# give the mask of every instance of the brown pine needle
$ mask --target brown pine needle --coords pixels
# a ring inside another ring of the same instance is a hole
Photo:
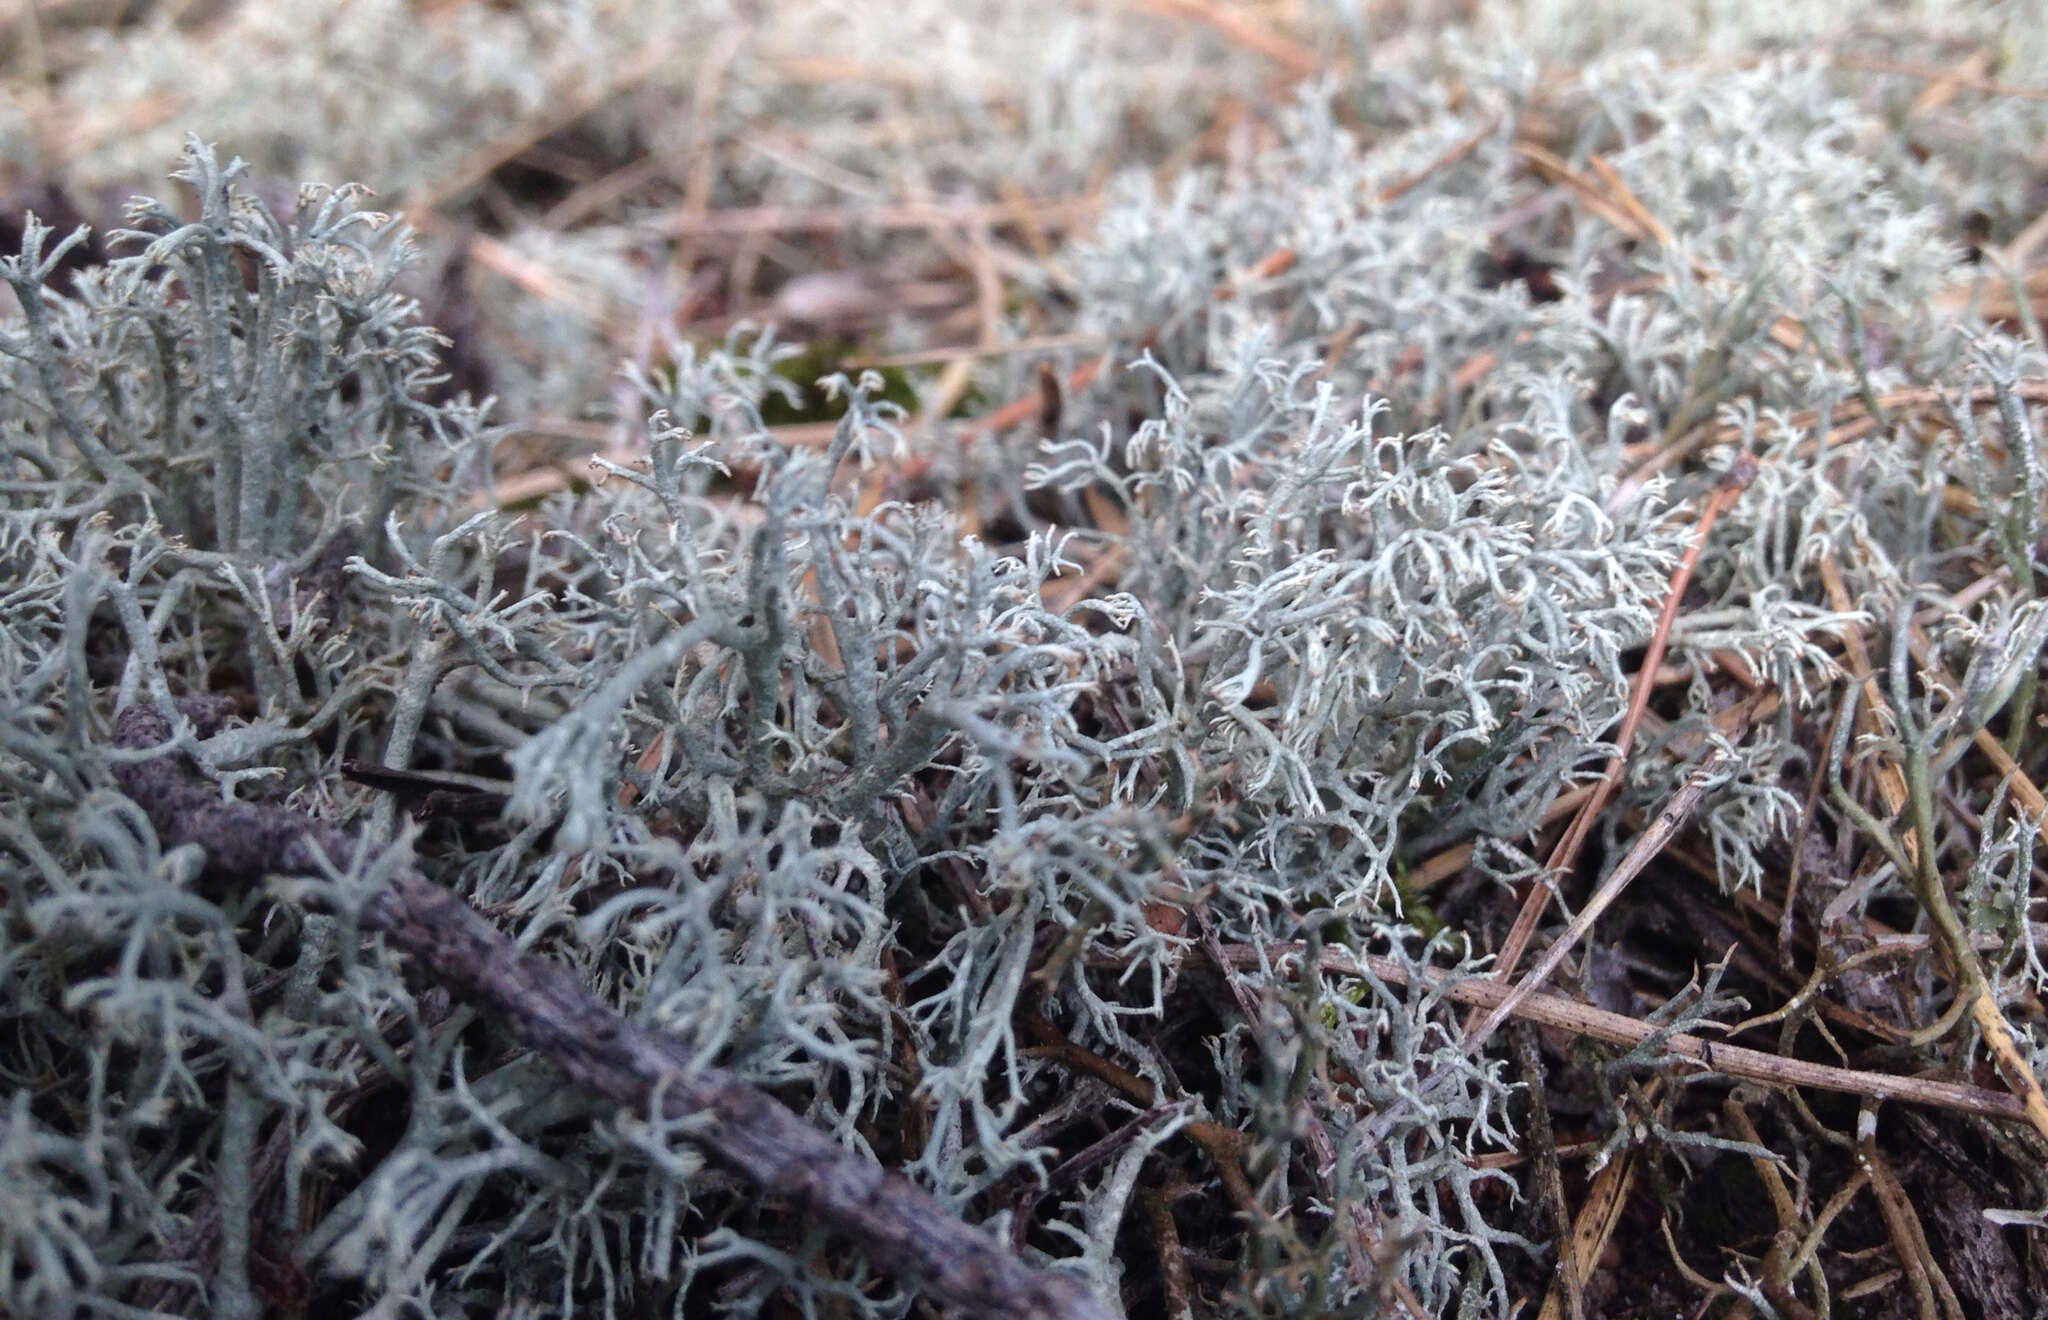
[[[1466,1036],[1466,1049],[1477,1051],[1508,1016],[1550,977],[1558,966],[1632,880],[1656,857],[1691,815],[1700,798],[1729,762],[1725,754],[1712,757],[1663,807],[1596,892],[1530,972]]]
[[[1755,458],[1743,453],[1739,457],[1705,504],[1692,543],[1672,575],[1661,612],[1635,680],[1628,709],[1616,737],[1617,754],[1610,760],[1601,779],[1547,862],[1547,869],[1554,874],[1569,870],[1598,816],[1619,784],[1628,752],[1645,709],[1685,587],[1719,515],[1732,505],[1756,474]],[[1505,981],[1513,972],[1549,901],[1549,886],[1534,885],[1527,896],[1501,952],[1495,978]]]

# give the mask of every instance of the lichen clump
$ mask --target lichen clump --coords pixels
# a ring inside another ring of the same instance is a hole
[[[0,1309],[24,1315],[287,1312],[311,1299],[379,1314],[680,1315],[711,1306],[899,1317],[914,1293],[698,1155],[688,1125],[608,1108],[358,928],[382,868],[412,863],[637,1022],[660,1030],[1114,1303],[1262,1315],[1515,1314],[1568,1236],[1539,1174],[1496,1158],[1570,1115],[1597,1168],[1638,1154],[1681,1184],[1719,1159],[1790,1160],[1826,1201],[1856,1110],[1778,1108],[1763,1134],[1718,1114],[1730,1081],[1660,1054],[1662,1036],[1743,1019],[1721,955],[1662,925],[1621,973],[1596,949],[1573,986],[1652,1029],[1635,1049],[1469,1041],[1457,987],[1487,974],[1523,895],[1584,896],[1544,852],[1578,800],[1623,758],[1581,879],[1598,882],[1681,786],[1697,801],[1669,886],[1784,918],[1786,971],[1743,965],[1744,993],[1792,994],[1828,940],[1836,969],[1902,928],[1923,932],[1888,1000],[1849,980],[1841,1004],[1897,1049],[1885,1071],[1966,1073],[1980,1036],[1914,1037],[1952,1004],[1920,858],[1941,872],[2025,1066],[2047,1073],[2033,818],[1970,749],[1988,740],[2038,779],[2042,345],[2034,315],[1956,244],[1954,197],[1994,192],[1998,165],[1904,151],[1825,59],[1777,57],[1734,71],[1607,57],[1544,95],[1514,58],[1470,49],[1427,76],[1380,69],[1291,97],[1272,146],[1232,166],[1125,178],[1045,280],[1064,335],[1039,412],[1009,429],[910,416],[872,370],[829,375],[830,437],[793,440],[763,414],[800,398],[773,330],[663,341],[619,379],[623,435],[586,483],[497,508],[490,408],[434,393],[439,337],[402,283],[412,236],[355,189],[304,188],[282,214],[196,138],[178,175],[196,206],[137,201],[105,264],[60,271],[71,237],[35,225],[0,269],[18,304],[0,337],[0,1089]],[[222,794],[304,810],[368,845],[317,872],[228,887],[113,787],[112,712],[147,703]],[[984,398],[1029,397],[1034,361],[994,359],[975,378]],[[1653,636],[1664,666],[1629,746],[1615,740]],[[1701,507],[1740,454],[1757,475],[1698,540]],[[191,693],[231,700],[238,717],[203,738],[177,711]],[[1770,1314],[1746,1265],[1693,1265]],[[2014,1176],[2013,1222],[2048,1198],[2037,1173]]]

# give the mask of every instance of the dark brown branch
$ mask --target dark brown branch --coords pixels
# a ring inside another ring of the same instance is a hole
[[[837,1145],[759,1090],[719,1069],[695,1066],[676,1041],[620,1017],[563,969],[519,948],[459,899],[409,867],[397,871],[362,911],[361,921],[415,960],[423,974],[509,1027],[522,1043],[551,1060],[565,1076],[629,1111],[643,1113],[658,1105],[669,1120],[692,1118],[687,1138],[725,1167],[848,1239],[890,1276],[923,1287],[934,1300],[972,1315],[1030,1320],[1106,1320],[1111,1313],[1075,1279],[1033,1269],[981,1230],[960,1220],[915,1184]],[[321,855],[347,866],[356,842],[343,832],[289,809],[223,801],[170,755],[117,763],[114,773],[124,791],[145,810],[165,847],[196,843],[208,854],[203,879],[216,885],[257,883],[265,874],[306,874],[318,870]],[[116,715],[112,740],[120,748],[138,751],[169,740],[171,725],[152,708],[130,705]],[[188,702],[184,710],[203,727],[221,718],[214,708]]]

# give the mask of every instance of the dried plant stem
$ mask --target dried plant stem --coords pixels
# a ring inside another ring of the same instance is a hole
[[[1929,781],[1931,748],[1916,739],[1902,757],[1908,792],[1908,816],[1922,845],[1910,859],[1906,873],[1921,905],[1942,942],[1959,979],[1958,997],[1968,1001],[1969,1012],[2007,1084],[2021,1097],[2027,1119],[2042,1136],[2048,1137],[2048,1098],[1999,1009],[1986,974],[1962,922],[1950,902],[1935,860],[1933,784]],[[1932,656],[1923,638],[1915,649],[1925,666]],[[1907,625],[1909,639],[1918,630]]]
[[[568,971],[522,949],[463,902],[410,867],[400,867],[362,910],[361,922],[413,957],[422,973],[497,1019],[574,1083],[604,1096],[625,1112],[659,1111],[668,1121],[689,1120],[689,1139],[730,1170],[857,1244],[880,1270],[926,1289],[934,1299],[972,1314],[1026,1320],[1105,1320],[1111,1313],[1076,1280],[1031,1268],[987,1234],[955,1217],[915,1184],[830,1141],[760,1090],[716,1068],[699,1065],[677,1041],[624,1019],[580,984]],[[346,865],[359,849],[353,836],[287,809],[224,801],[166,754],[116,765],[121,787],[147,812],[164,847],[196,843],[207,851],[207,877],[215,883],[252,885],[271,873],[315,873],[326,862]],[[114,746],[132,751],[159,746],[172,737],[171,723],[152,708],[129,705],[114,720]]]
[[[601,84],[570,95],[543,114],[527,119],[508,133],[481,146],[441,180],[407,199],[405,210],[422,214],[434,211],[551,134],[570,126],[606,101],[645,80],[675,56],[677,49],[673,42],[663,41],[647,45]]]
[[[1476,850],[1475,845],[1466,842],[1447,849],[1417,864],[1410,873],[1410,884],[1417,893],[1423,893],[1463,872],[1470,866]],[[1559,820],[1577,811],[1586,799],[1596,791],[1595,786],[1583,784],[1563,792],[1545,808],[1538,821],[1539,830],[1546,829]]]
[[[1676,441],[1661,447],[1629,471],[1606,502],[1610,508],[1617,507],[1657,474],[1674,466],[1697,451],[1737,441],[1741,434],[1739,427],[1709,422],[1694,428]],[[1944,400],[1941,390],[1926,386],[1907,386],[1876,394],[1875,400],[1895,422],[1903,422],[1906,412],[1942,407]],[[1846,402],[1833,413],[1826,441],[1833,447],[1869,434],[1874,426],[1868,409],[1861,402]],[[1989,407],[1997,401],[1994,387],[1982,384],[1961,392],[1956,406],[1974,408]],[[2048,402],[2048,381],[2028,380],[2015,383],[2012,395],[2031,403]],[[1783,421],[1792,430],[1813,429],[1820,421],[1821,409],[1809,408],[1791,412]],[[1804,459],[1813,455],[1818,439],[1810,437],[1799,445],[1793,457]]]
[[[1817,1299],[1824,1307],[1828,1292],[1825,1276],[1816,1262],[1793,1249],[1801,1240],[1802,1213],[1800,1202],[1786,1184],[1777,1161],[1761,1155],[1751,1155],[1751,1164],[1773,1207],[1778,1227],[1772,1250],[1766,1255],[1761,1283],[1768,1298],[1792,1320],[1813,1320],[1815,1312],[1792,1292],[1792,1282],[1804,1260],[1811,1266],[1809,1277]],[[1766,1148],[1738,1089],[1723,1100],[1723,1115],[1738,1139],[1761,1150]]]
[[[1395,201],[1425,183],[1439,172],[1467,158],[1501,127],[1502,115],[1492,115],[1477,129],[1418,170],[1380,189],[1373,198],[1377,205],[1383,206]]]
[[[1035,1012],[1022,1020],[1026,1030],[1040,1043],[1023,1051],[1026,1056],[1052,1058],[1071,1069],[1089,1074],[1148,1109],[1160,1103],[1154,1085],[1111,1061],[1067,1039],[1055,1026]],[[1192,1121],[1179,1128],[1209,1158],[1227,1195],[1239,1213],[1255,1220],[1260,1214],[1256,1195],[1241,1163],[1243,1133],[1216,1122]]]
[[[1993,95],[2032,100],[2048,100],[2048,88],[2012,83],[1960,72],[1955,69],[1876,57],[1843,56],[1836,58],[1835,64],[1842,69],[1889,74],[1932,82],[1939,81],[1984,92]]]
[[[2016,1096],[1976,1086],[1833,1067],[1712,1041],[1691,1033],[1660,1034],[1662,1029],[1629,1016],[1593,1007],[1557,993],[1531,992],[1514,1012],[1514,1017],[1631,1048],[1657,1035],[1664,1056],[1690,1061],[1719,1074],[1782,1086],[1801,1086],[1957,1110],[2010,1121],[2025,1119],[2025,1108]],[[1354,976],[1366,973],[1392,984],[1407,985],[1411,979],[1404,965],[1392,959],[1325,948],[1317,963],[1324,972]],[[1447,999],[1485,1011],[1494,1008],[1511,993],[1510,988],[1489,978],[1441,979],[1431,974],[1430,981]],[[1233,966],[1256,966],[1302,956],[1306,946],[1278,941],[1261,946],[1223,945],[1224,955]]]
[[[995,435],[1032,417],[1041,408],[1042,400],[1038,389],[1028,393],[978,419],[963,432],[963,439],[983,434]],[[1088,387],[1102,371],[1103,359],[1095,357],[1070,371],[1063,383],[1063,392],[1068,397]]]
[[[738,237],[791,231],[900,230],[979,222],[995,227],[1027,223],[1042,228],[1064,228],[1089,220],[1100,207],[1100,200],[1090,194],[1011,202],[953,204],[933,202],[913,202],[877,205],[833,205],[806,207],[771,205],[725,208],[694,216],[678,213],[668,219],[664,226],[671,237]]]
[[[1324,63],[1317,53],[1289,37],[1260,24],[1256,17],[1242,12],[1239,6],[1206,3],[1202,0],[1147,0],[1145,8],[1166,16],[1185,18],[1209,27],[1227,41],[1254,52],[1278,65],[1289,80],[1299,80],[1317,72]]]
[[[1851,629],[1842,634],[1847,668],[1862,686],[1863,704],[1857,730],[1865,737],[1880,736],[1891,718],[1879,686],[1877,675],[1861,632]],[[1877,772],[1878,789],[1890,816],[1894,816],[1906,806],[1907,792],[1904,774],[1896,765],[1886,761],[1880,763]],[[1819,566],[1820,574],[1832,608],[1844,613],[1853,612],[1855,604],[1842,577],[1836,557],[1831,553],[1822,556]],[[1901,840],[1910,857],[1917,845],[1912,838]]]
[[[1520,1022],[1513,1033],[1513,1044],[1529,1107],[1526,1145],[1532,1146],[1535,1171],[1532,1193],[1541,1199],[1550,1215],[1557,1253],[1553,1291],[1561,1289],[1570,1320],[1584,1320],[1583,1286],[1585,1274],[1571,1249],[1573,1221],[1564,1190],[1537,1035],[1532,1025]]]
[[[1193,1320],[1195,1313],[1193,1307],[1194,1290],[1185,1255],[1172,1214],[1167,1194],[1157,1188],[1147,1188],[1140,1192],[1139,1200],[1152,1230],[1155,1249],[1159,1259],[1166,1310],[1169,1320]]]
[[[2023,810],[2037,822],[2037,832],[2044,843],[2048,843],[2048,798],[1994,735],[1980,727],[1972,736],[1973,743],[2003,778],[2006,785]],[[1953,692],[1960,687],[1939,662],[1922,631],[1916,626],[1909,630],[1908,637],[1913,656],[1930,678]]]

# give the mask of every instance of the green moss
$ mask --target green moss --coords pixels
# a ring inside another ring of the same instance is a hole
[[[775,373],[792,383],[800,394],[796,404],[772,393],[762,404],[762,420],[769,426],[794,425],[836,421],[848,410],[846,396],[831,397],[815,382],[834,373],[848,370],[846,364],[859,358],[863,350],[849,340],[833,339],[814,342],[776,365]],[[870,398],[914,411],[921,402],[910,373],[901,367],[878,368],[884,387]]]

